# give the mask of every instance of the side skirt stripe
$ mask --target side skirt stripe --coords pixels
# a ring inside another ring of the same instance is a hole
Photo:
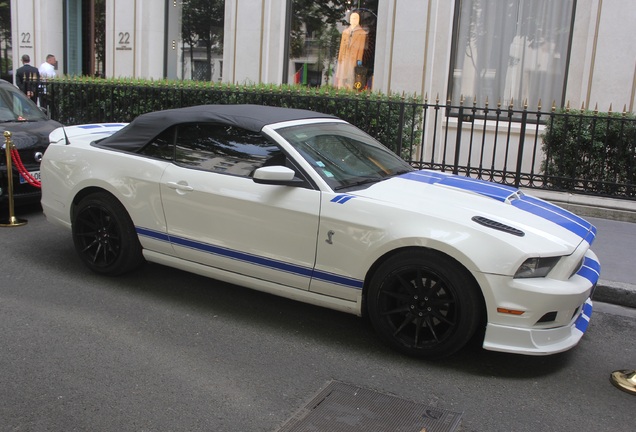
[[[354,289],[362,289],[363,285],[363,281],[361,280],[293,264],[222,247],[197,241],[175,236],[171,236],[165,233],[141,227],[135,227],[138,235],[146,237],[203,252],[267,268],[274,270],[322,281]]]

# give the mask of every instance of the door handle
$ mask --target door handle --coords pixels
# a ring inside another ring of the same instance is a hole
[[[174,190],[187,192],[195,190],[194,189],[194,188],[190,186],[184,181],[179,181],[181,182],[167,182],[167,187]]]

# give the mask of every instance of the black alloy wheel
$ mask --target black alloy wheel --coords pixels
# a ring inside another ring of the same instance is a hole
[[[143,263],[142,249],[133,224],[123,205],[114,197],[107,193],[94,193],[81,200],[75,211],[72,226],[73,237],[75,248],[83,262],[92,270],[100,274],[113,275],[118,275],[134,269]]]
[[[426,249],[404,251],[393,256],[383,263],[373,277],[368,294],[368,311],[371,321],[381,338],[391,346],[399,351],[412,356],[426,358],[438,358],[451,355],[466,345],[477,329],[483,308],[483,301],[474,280],[466,270],[450,257],[434,251]]]

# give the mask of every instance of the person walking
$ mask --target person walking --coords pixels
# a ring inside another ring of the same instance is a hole
[[[48,54],[45,61],[40,65],[39,70],[40,76],[45,79],[48,78],[54,78],[56,75],[55,64],[56,66],[56,59],[54,55]]]
[[[55,66],[57,62],[55,56],[51,54],[48,54],[45,61],[40,65],[39,69],[40,79],[41,77],[40,105],[44,107],[49,108],[49,100],[46,83],[47,79],[54,78],[56,74]]]
[[[23,65],[16,70],[16,79],[15,77],[16,84],[21,91],[27,95],[32,101],[37,103],[38,91],[40,76],[39,70],[30,64],[30,55],[24,54],[21,58]]]

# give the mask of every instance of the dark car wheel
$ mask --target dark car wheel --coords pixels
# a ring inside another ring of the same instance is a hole
[[[143,263],[142,247],[139,242],[135,228],[123,205],[114,197],[107,193],[95,193],[83,198],[75,210],[72,227],[73,237],[75,248],[83,262],[92,270],[98,273],[109,275],[118,275],[134,269]]]
[[[454,260],[447,256],[430,250],[408,250],[395,255],[384,262],[377,270],[370,284],[367,301],[370,320],[381,338],[391,346],[399,351],[412,356],[426,358],[438,358],[451,355],[464,346],[474,334],[480,321],[482,310],[482,299],[475,282],[468,272]]]

